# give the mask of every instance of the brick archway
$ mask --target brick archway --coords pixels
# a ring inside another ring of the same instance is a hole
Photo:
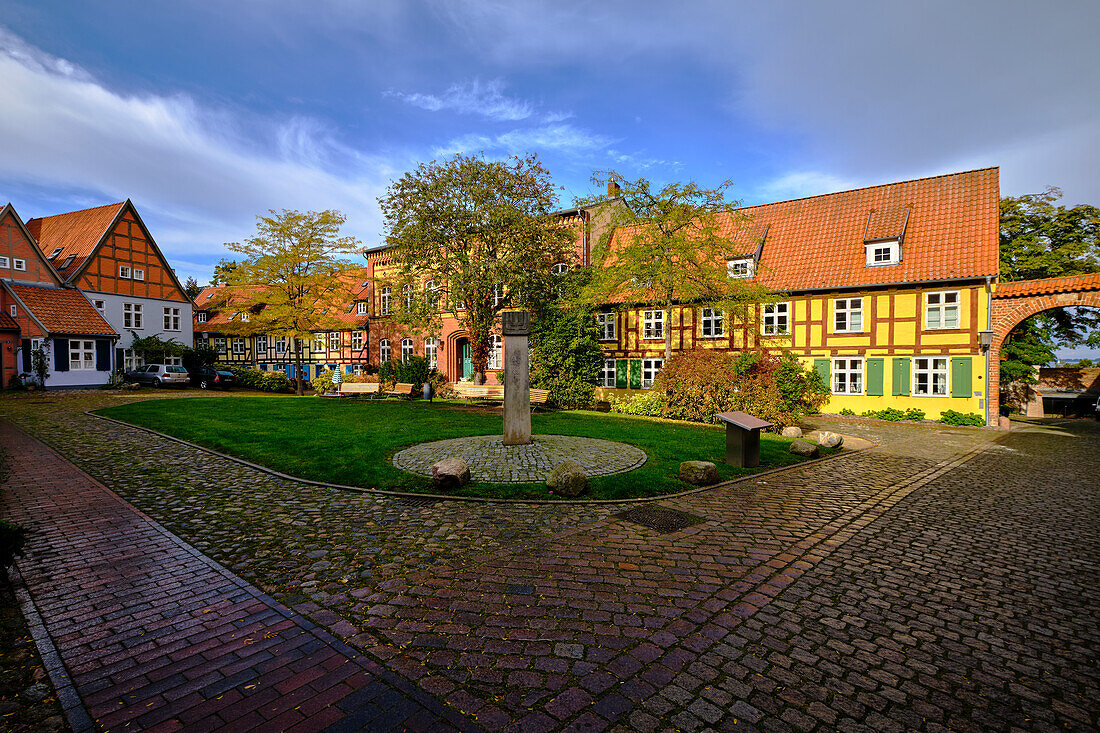
[[[1100,308],[1100,273],[1056,278],[1006,283],[999,286],[993,294],[992,307],[992,328],[994,335],[988,356],[990,373],[988,386],[989,412],[991,422],[996,423],[999,414],[1000,392],[1000,353],[1004,342],[1014,327],[1028,318],[1041,312],[1058,308],[1079,306]]]

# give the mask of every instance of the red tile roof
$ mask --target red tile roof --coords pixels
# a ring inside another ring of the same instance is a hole
[[[80,291],[67,288],[61,288],[5,282],[5,286],[15,295],[46,330],[52,333],[83,335],[118,335],[94,307]]]
[[[17,331],[21,330],[20,324],[6,313],[0,312],[0,330],[13,330]]]
[[[226,301],[227,295],[226,286],[207,286],[201,290],[195,299],[195,308],[193,316],[194,331],[203,332],[221,332],[229,325],[236,311],[231,304],[227,305]],[[333,305],[325,315],[350,329],[358,329],[365,328],[369,317],[365,315],[358,315],[354,301],[368,299],[367,288],[363,286],[367,278],[365,269],[352,277],[354,284],[354,300]],[[207,312],[207,321],[199,323],[198,318],[199,310]]]
[[[780,292],[813,289],[848,289],[874,285],[917,283],[998,275],[999,219],[999,188],[997,167],[741,208],[726,220],[719,229],[735,243],[735,249],[746,255],[753,254],[760,236],[764,236],[757,278],[760,283]],[[901,262],[897,265],[866,267],[865,242],[900,236],[904,228]]]
[[[66,280],[75,272],[91,254],[126,202],[120,202],[102,206],[40,218],[32,219],[26,222],[27,229],[34,237],[47,257],[60,247],[62,251],[50,261]],[[71,255],[73,259],[67,268],[61,267]]]
[[[1100,289],[1100,273],[1087,274],[1034,280],[1017,281],[999,284],[994,292],[993,298],[1019,297],[1026,296]]]

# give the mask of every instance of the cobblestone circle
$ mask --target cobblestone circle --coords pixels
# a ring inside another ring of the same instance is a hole
[[[392,457],[393,466],[418,474],[430,476],[432,464],[447,457],[460,457],[470,466],[472,480],[496,483],[519,483],[544,481],[555,466],[567,460],[572,460],[582,466],[588,476],[606,475],[630,471],[643,465],[647,459],[646,453],[639,448],[620,442],[582,437],[558,435],[533,435],[531,445],[504,446],[502,436],[474,436],[423,443],[401,450]]]

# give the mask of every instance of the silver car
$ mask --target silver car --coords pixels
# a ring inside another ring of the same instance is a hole
[[[126,373],[125,377],[127,381],[148,384],[157,387],[162,386],[175,386],[186,387],[189,382],[189,375],[186,369],[181,366],[157,364],[149,364]]]

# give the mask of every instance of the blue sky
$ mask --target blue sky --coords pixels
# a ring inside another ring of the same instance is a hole
[[[346,230],[373,246],[381,235],[376,200],[392,178],[419,163],[453,152],[538,153],[563,189],[562,205],[587,192],[592,170],[613,168],[630,177],[736,183],[735,197],[754,203],[990,165],[1002,165],[1002,194],[1020,194],[1060,185],[1068,203],[1100,203],[1100,44],[1094,43],[1100,8],[1096,2],[744,3],[585,2],[354,0],[196,2],[0,0],[0,200],[11,200],[26,219],[131,197],[181,275],[207,280],[226,243],[250,234],[257,214],[272,208],[340,208],[348,217]]]

